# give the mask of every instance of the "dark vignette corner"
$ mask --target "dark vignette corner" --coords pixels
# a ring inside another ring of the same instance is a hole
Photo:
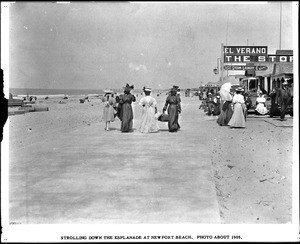
[[[2,142],[3,138],[3,129],[8,117],[8,101],[5,97],[4,90],[4,74],[3,69],[1,69],[1,73],[2,81],[0,97],[0,111],[1,117],[0,115],[1,121],[0,127],[1,133],[0,138],[0,142]]]

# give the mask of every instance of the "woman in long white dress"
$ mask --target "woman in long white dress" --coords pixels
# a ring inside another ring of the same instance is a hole
[[[243,92],[243,89],[240,87],[239,86],[236,90],[236,94],[233,96],[232,103],[234,107],[233,108],[233,114],[228,124],[231,128],[245,128],[245,115],[244,117],[245,109],[245,104],[244,97],[241,93]]]
[[[157,103],[155,99],[154,98],[150,96],[151,92],[151,88],[148,88],[144,87],[144,89],[145,97],[144,97],[140,100],[139,105],[143,107],[141,122],[139,129],[140,133],[149,133],[158,132],[159,128],[157,122],[157,118],[156,120],[155,113],[157,112],[157,108],[156,107]]]
[[[266,100],[262,92],[260,92],[258,97],[256,101],[256,105],[257,104],[255,111],[256,110],[258,114],[263,115],[267,114],[268,112],[267,108],[266,107]]]

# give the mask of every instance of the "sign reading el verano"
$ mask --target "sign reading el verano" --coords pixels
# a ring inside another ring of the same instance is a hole
[[[258,62],[293,62],[293,56],[291,55],[268,55],[268,50],[267,46],[224,46],[224,63],[237,63]]]

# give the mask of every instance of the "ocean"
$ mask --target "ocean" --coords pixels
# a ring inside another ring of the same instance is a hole
[[[10,92],[13,96],[22,95],[59,95],[63,94],[68,95],[79,95],[100,94],[104,94],[104,90],[100,89],[43,89],[23,88],[9,88],[9,94]],[[155,89],[157,90],[152,90],[152,93],[166,92],[168,90],[161,90]],[[109,89],[111,90],[118,93],[122,93],[124,89]],[[131,93],[142,93],[142,89],[133,89],[135,90]]]
[[[9,88],[9,93],[13,94],[14,96],[17,95],[55,95],[59,94],[72,95],[79,95],[98,94],[102,94],[105,92],[101,89],[40,89],[22,88]]]

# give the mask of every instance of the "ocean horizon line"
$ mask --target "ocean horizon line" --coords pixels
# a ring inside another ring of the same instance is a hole
[[[72,89],[54,88],[55,89],[49,88],[9,88],[9,92],[13,95],[56,95],[60,94],[71,95],[78,95],[99,94],[104,94],[106,89],[107,90],[111,90],[118,93],[124,92],[122,88],[118,89],[111,88],[101,89],[75,89],[77,88]],[[152,89],[153,92],[165,91],[169,89]],[[142,88],[138,89],[134,89],[133,92],[142,92]]]

